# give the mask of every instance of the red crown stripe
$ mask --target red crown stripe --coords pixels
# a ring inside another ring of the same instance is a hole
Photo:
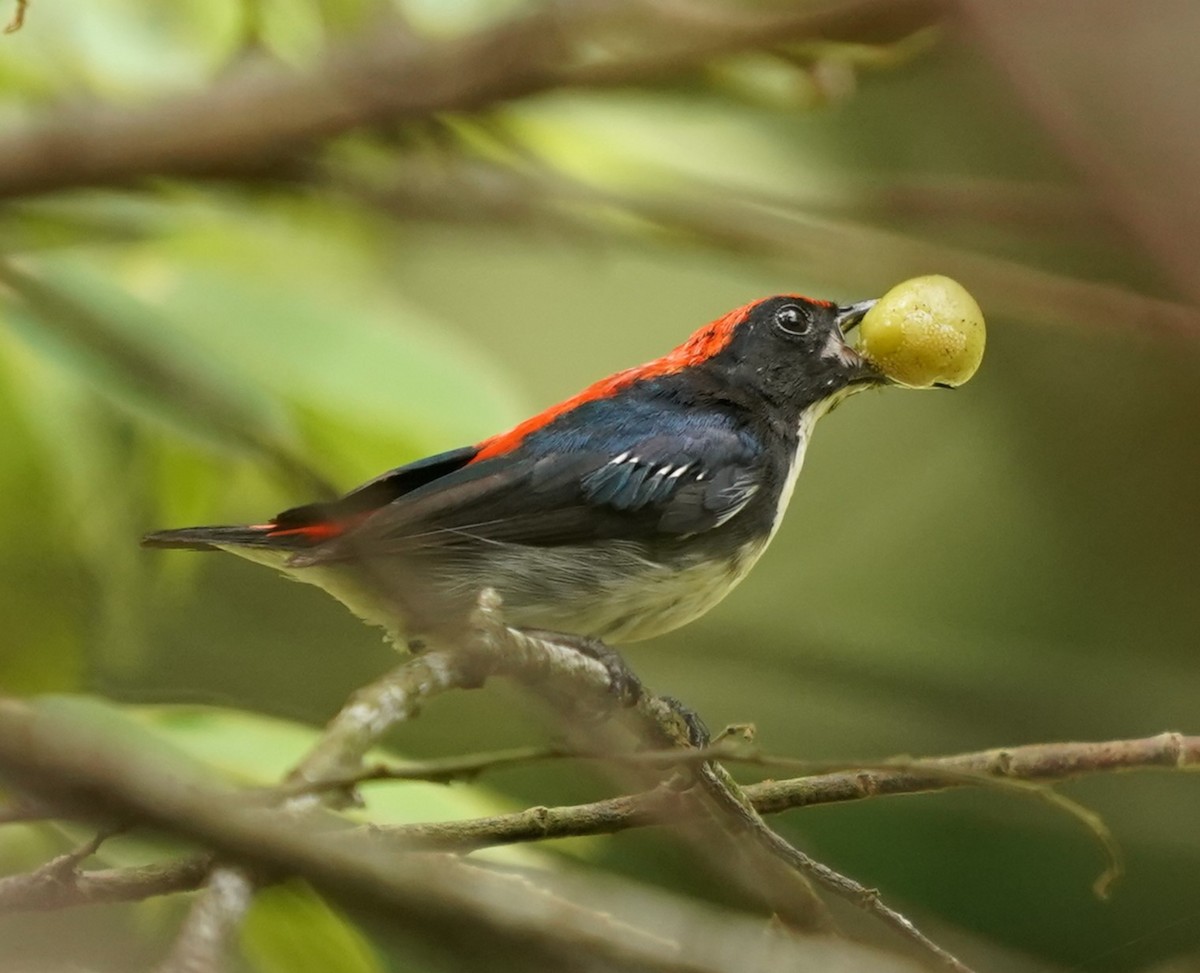
[[[697,331],[684,343],[666,355],[651,362],[624,370],[592,384],[576,395],[553,406],[505,432],[482,441],[472,463],[502,455],[516,448],[530,435],[562,415],[587,402],[611,396],[638,381],[673,374],[712,358],[729,344],[736,328],[758,302],[753,302],[730,312]]]

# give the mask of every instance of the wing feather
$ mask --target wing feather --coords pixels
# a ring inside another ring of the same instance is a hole
[[[533,436],[513,452],[464,465],[401,495],[340,536],[297,556],[296,566],[356,558],[448,549],[460,544],[503,543],[542,546],[578,545],[604,539],[669,540],[720,527],[741,513],[763,486],[766,468],[762,445],[725,414],[673,413],[656,408],[640,430],[626,409],[615,418],[599,412],[591,423],[572,422],[569,437]]]

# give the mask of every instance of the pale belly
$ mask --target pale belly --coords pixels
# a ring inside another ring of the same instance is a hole
[[[501,580],[495,586],[503,599],[505,620],[518,627],[548,629],[599,638],[607,642],[622,643],[650,638],[687,624],[715,606],[745,577],[765,547],[765,543],[745,544],[723,560],[670,566],[646,560],[622,545],[611,545],[602,553],[603,568],[597,562],[597,549],[582,551],[569,548],[523,550],[506,565],[501,557],[494,562],[490,576]]]
[[[507,623],[519,628],[536,628],[599,638],[616,644],[650,638],[687,624],[715,606],[746,576],[766,544],[746,544],[722,560],[671,566],[648,560],[635,552],[634,546],[615,542],[598,549],[501,547],[472,563],[471,569],[454,571],[455,581],[429,579],[451,604],[466,608],[484,586],[496,589],[502,600],[501,613]],[[282,553],[231,547],[225,550],[281,570],[291,578],[323,588],[366,622],[383,627],[398,645],[423,634],[396,612],[397,600],[371,591],[355,571],[333,566],[288,569]]]

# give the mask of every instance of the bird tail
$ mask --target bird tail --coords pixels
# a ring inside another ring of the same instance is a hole
[[[292,532],[282,534],[274,524],[223,526],[204,526],[158,531],[147,534],[141,539],[141,546],[147,548],[199,550],[216,550],[231,547],[269,548],[279,550],[296,550],[310,545],[302,537]]]

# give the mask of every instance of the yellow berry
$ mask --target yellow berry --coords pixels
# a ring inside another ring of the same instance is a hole
[[[904,281],[891,289],[867,312],[860,325],[860,352],[877,366],[894,382],[914,388],[927,388],[936,385],[958,386],[969,380],[978,368],[983,355],[986,335],[983,315],[977,303],[959,283],[945,276],[930,275]]]

